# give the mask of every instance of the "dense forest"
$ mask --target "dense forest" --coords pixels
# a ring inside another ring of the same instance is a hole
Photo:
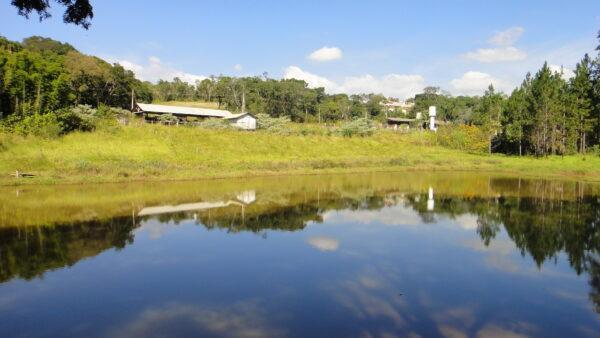
[[[11,127],[33,116],[57,116],[66,125],[73,125],[68,130],[89,130],[68,121],[77,118],[77,114],[64,112],[74,106],[85,105],[93,108],[108,107],[131,108],[132,98],[139,102],[187,101],[211,102],[219,107],[233,111],[247,110],[256,114],[266,114],[272,117],[287,117],[296,122],[330,122],[363,118],[383,120],[390,116],[414,117],[420,112],[426,115],[428,105],[438,106],[438,119],[453,124],[467,124],[479,127],[488,136],[489,152],[538,156],[584,153],[592,148],[597,153],[600,142],[600,54],[594,58],[586,54],[577,65],[572,78],[566,80],[563,74],[553,71],[545,63],[536,74],[527,74],[521,85],[508,95],[496,91],[491,85],[482,97],[453,96],[437,87],[428,87],[409,100],[414,102],[413,109],[405,113],[385,109],[380,103],[390,99],[378,94],[347,95],[343,94],[326,94],[324,88],[309,88],[305,81],[293,79],[271,79],[266,73],[261,76],[247,77],[212,76],[194,84],[187,83],[178,78],[159,81],[155,84],[136,79],[134,73],[117,64],[111,64],[93,56],[84,55],[68,44],[33,35],[19,43],[0,38],[0,124]],[[42,117],[34,121],[46,121]]]

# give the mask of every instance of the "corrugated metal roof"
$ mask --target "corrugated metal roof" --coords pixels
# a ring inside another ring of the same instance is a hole
[[[137,105],[143,112],[182,115],[204,116],[209,117],[219,117],[223,118],[232,116],[233,114],[226,110],[219,110],[215,109],[201,108],[178,106],[173,106],[152,104],[148,104],[138,103]]]
[[[248,115],[254,117],[253,115],[248,112],[243,113],[234,114],[224,117],[227,119],[236,119],[243,116]]]

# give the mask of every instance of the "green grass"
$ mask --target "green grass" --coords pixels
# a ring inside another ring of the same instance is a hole
[[[541,159],[474,153],[437,146],[436,135],[427,132],[404,134],[383,130],[377,131],[374,136],[346,138],[317,131],[318,127],[310,126],[314,132],[285,136],[259,131],[254,132],[211,130],[180,126],[142,125],[103,129],[92,133],[73,133],[57,139],[24,138],[12,135],[0,134],[0,184],[110,182],[140,180],[166,180],[294,174],[413,170],[444,171],[493,171],[540,177],[571,177],[600,182],[600,158],[596,156],[554,156]],[[34,174],[34,178],[15,179],[9,175],[16,170]],[[301,127],[292,126],[296,131]]]

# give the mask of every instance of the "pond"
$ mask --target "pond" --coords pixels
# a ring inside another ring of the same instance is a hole
[[[576,181],[554,181],[483,174],[374,173],[349,175],[278,177],[187,182],[136,183],[77,186],[0,187],[0,336],[172,337],[176,336],[279,337],[375,337],[400,336],[423,337],[578,337],[597,336],[600,331],[600,186]]]

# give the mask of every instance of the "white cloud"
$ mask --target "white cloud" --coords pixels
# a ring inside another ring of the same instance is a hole
[[[336,60],[341,59],[343,54],[340,48],[334,47],[328,47],[326,46],[312,52],[308,57],[311,60],[319,62],[324,62]]]
[[[317,236],[319,237],[314,237],[310,238],[307,242],[313,247],[321,251],[336,251],[339,247],[339,242],[337,239],[329,237],[321,236]]]
[[[420,92],[425,86],[425,80],[421,75],[411,74],[407,75],[403,74],[388,74],[378,78],[368,74],[357,77],[347,77],[339,90],[350,94],[369,93],[380,93],[389,96],[404,98],[411,97]]]
[[[527,58],[527,53],[513,46],[525,31],[522,27],[512,27],[506,30],[498,32],[488,40],[488,43],[494,46],[493,48],[481,48],[465,54],[466,58],[480,62],[487,63],[515,61],[523,60]]]
[[[425,80],[421,75],[411,74],[407,75],[403,74],[388,74],[381,77],[375,77],[369,74],[353,77],[346,77],[343,82],[339,84],[329,79],[303,70],[296,66],[288,66],[284,72],[284,79],[293,78],[306,81],[310,87],[314,88],[319,87],[324,87],[328,93],[345,93],[349,94],[370,93],[380,93],[389,96],[404,98],[411,97],[420,92],[425,86]]]
[[[521,27],[511,27],[506,30],[498,32],[492,37],[487,41],[491,44],[499,46],[511,46],[521,37],[525,30]]]
[[[288,79],[297,79],[306,81],[311,88],[323,87],[329,92],[335,92],[337,89],[337,84],[334,82],[324,77],[305,71],[300,68],[296,66],[290,66],[285,69],[284,73],[283,78]]]
[[[496,90],[508,92],[511,88],[510,84],[502,80],[493,77],[489,74],[475,71],[468,71],[459,78],[451,80],[450,83],[453,88],[455,93],[461,95],[481,95],[487,89],[490,84],[494,86]]]
[[[547,67],[549,67],[551,71],[561,74],[561,76],[564,80],[568,80],[575,76],[574,71],[565,67],[557,65],[551,64]]]
[[[184,82],[193,83],[197,80],[202,80],[206,78],[206,76],[193,74],[182,71],[165,64],[157,57],[151,55],[145,64],[136,63],[128,60],[123,59],[119,60],[120,59],[107,58],[109,61],[118,63],[126,69],[133,71],[137,78],[145,81],[156,82],[159,80],[171,80],[176,77],[180,78]]]
[[[478,49],[474,52],[468,52],[465,56],[469,59],[485,63],[502,62],[523,60],[527,58],[527,54],[523,51],[515,47],[511,46],[495,48],[486,48]]]
[[[234,70],[238,72],[242,70],[243,68],[241,64],[235,64],[233,68],[234,68]]]

